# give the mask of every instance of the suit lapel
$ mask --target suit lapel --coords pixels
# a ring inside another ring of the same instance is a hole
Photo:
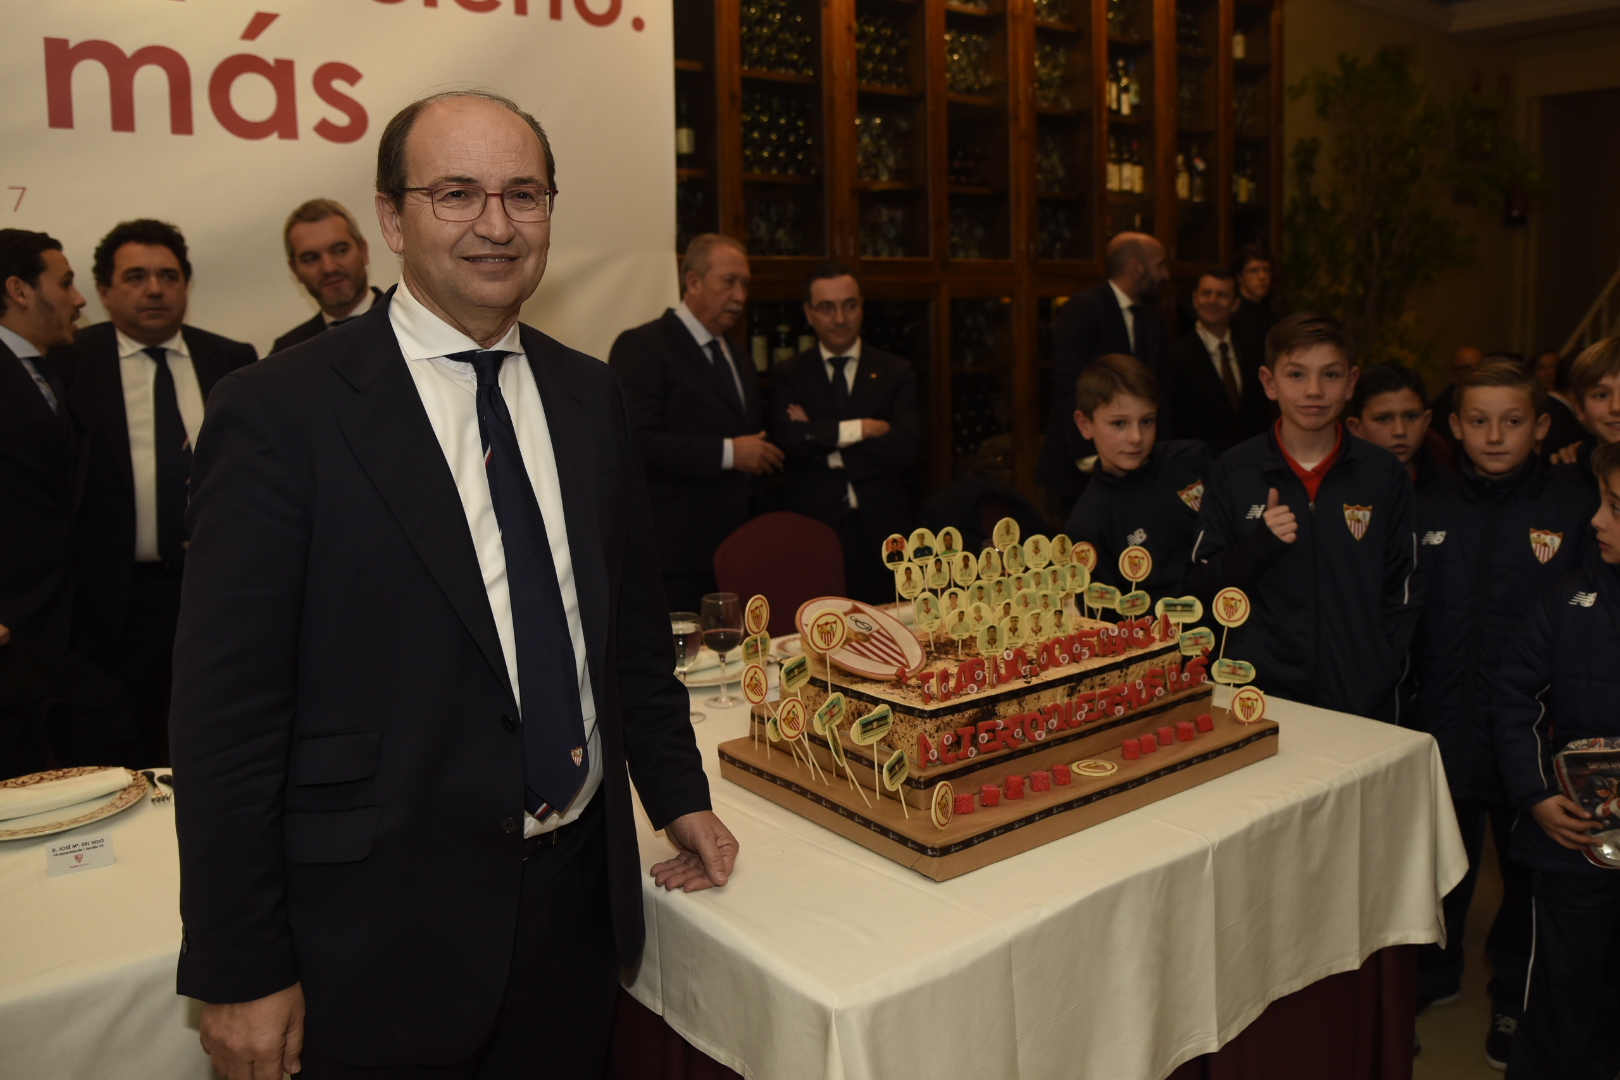
[[[352,334],[344,355],[331,366],[357,393],[338,409],[338,420],[346,441],[479,648],[498,680],[511,692],[509,676],[462,502],[449,468],[393,333],[385,304],[368,311],[363,333]]]
[[[577,601],[587,644],[587,658],[598,701],[605,701],[601,691],[606,652],[609,587],[601,528],[603,462],[597,449],[601,436],[588,425],[585,394],[567,368],[569,362],[555,342],[525,325],[520,330],[522,343],[542,399],[564,506],[567,536]]]
[[[106,447],[117,463],[117,472],[132,499],[134,491],[133,465],[129,443],[128,426],[116,335],[111,323],[104,323],[84,331],[90,338],[80,355],[84,367],[78,378],[84,383],[83,391],[75,395],[88,426],[99,429],[105,438]]]
[[[213,388],[220,378],[229,373],[228,363],[218,356],[204,343],[197,340],[190,327],[183,325],[181,333],[191,357],[201,396],[206,404]]]
[[[664,318],[666,332],[674,342],[677,353],[686,357],[688,363],[726,406],[746,420],[748,413],[750,380],[739,369],[738,376],[744,387],[744,402],[738,402],[736,383],[732,381],[730,373],[723,371],[713,363],[708,352],[697,344],[691,333],[671,310]]]
[[[818,349],[800,355],[798,362],[801,366],[797,376],[798,389],[805,399],[804,405],[812,420],[836,420],[838,415],[835,391],[826,376],[826,370]]]

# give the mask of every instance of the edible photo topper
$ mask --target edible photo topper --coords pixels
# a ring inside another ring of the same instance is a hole
[[[1071,555],[1071,563],[1077,563],[1090,573],[1094,571],[1098,562],[1098,554],[1095,546],[1088,542],[1083,541],[1074,543]]]
[[[933,593],[925,592],[916,597],[914,601],[914,611],[917,625],[919,629],[926,633],[932,634],[939,626],[942,620],[942,615],[938,599]]]
[[[766,633],[770,620],[770,604],[765,596],[757,594],[749,599],[744,609],[745,617],[745,626],[749,635],[758,635]]]
[[[1066,567],[1071,560],[1073,544],[1070,538],[1066,534],[1060,533],[1052,536],[1050,544],[1051,563],[1056,566]]]
[[[1215,682],[1230,685],[1242,685],[1252,682],[1257,674],[1253,665],[1244,661],[1222,658],[1217,661],[1212,678]]]
[[[1005,572],[1009,574],[1019,573],[1029,569],[1021,544],[1016,542],[1006,546],[1002,550],[1002,561]]]
[[[1135,617],[1145,614],[1151,607],[1151,598],[1147,592],[1139,590],[1135,590],[1119,597],[1115,609],[1122,615],[1129,617]]]
[[[996,548],[1004,551],[1010,546],[1018,543],[1021,537],[1021,529],[1017,521],[1010,517],[1004,517],[997,522],[993,529],[992,536],[992,542]]]
[[[753,663],[745,667],[741,678],[743,692],[746,699],[751,705],[758,705],[764,703],[769,690],[765,669],[761,664]]]
[[[977,642],[978,649],[981,655],[987,657],[998,655],[1002,652],[1002,636],[999,624],[990,621],[979,632]]]
[[[906,537],[899,534],[892,534],[883,541],[882,554],[882,561],[887,565],[893,566],[907,561],[908,554]]]
[[[944,830],[954,818],[954,792],[952,784],[948,781],[942,781],[935,786],[931,801],[931,818],[937,829]]]
[[[784,694],[796,693],[810,681],[811,673],[809,658],[803,652],[782,661],[780,672],[781,689]]]
[[[935,538],[932,532],[925,528],[918,528],[911,533],[908,544],[910,559],[915,562],[920,562],[932,557],[935,552]]]
[[[907,562],[896,567],[894,571],[896,590],[900,596],[908,600],[915,598],[926,587],[923,573],[915,563]]]
[[[1122,577],[1134,586],[1148,578],[1151,574],[1153,563],[1151,555],[1143,546],[1133,545],[1123,550],[1119,559],[1119,569]]]
[[[1213,599],[1212,614],[1216,621],[1225,627],[1230,628],[1240,626],[1247,621],[1251,611],[1250,601],[1242,589],[1234,587],[1228,587],[1219,591]]]
[[[844,615],[837,610],[827,609],[817,614],[812,620],[808,628],[807,644],[817,652],[823,654],[830,653],[842,645],[847,635],[848,627]]]
[[[978,561],[977,557],[970,552],[964,551],[957,553],[952,564],[952,575],[956,584],[964,588],[974,583],[979,574]]]
[[[979,602],[971,605],[968,610],[968,621],[971,632],[975,634],[983,630],[986,625],[991,625],[994,621],[993,610],[988,603]]]
[[[820,735],[828,736],[830,730],[838,728],[844,722],[847,706],[843,692],[836,692],[827,698],[815,712],[812,721],[815,732]]]
[[[936,553],[948,559],[952,559],[963,550],[963,543],[960,531],[953,526],[948,526],[940,531],[936,539]]]
[[[942,590],[951,586],[952,576],[952,563],[944,557],[937,555],[928,562],[927,583],[930,589],[936,590]]]
[[[1029,568],[1038,570],[1048,565],[1051,559],[1050,541],[1042,534],[1035,534],[1025,539],[1022,545],[1023,553],[1026,564]]]
[[[1252,686],[1244,686],[1233,693],[1229,706],[1229,711],[1233,718],[1244,724],[1252,724],[1264,718],[1266,707],[1265,696],[1261,690]]]
[[[769,634],[759,633],[744,639],[742,646],[742,656],[745,663],[752,664],[764,664],[769,656],[771,647],[771,640]]]
[[[1000,552],[994,548],[986,547],[980,554],[978,558],[978,571],[980,579],[988,581],[1002,575],[1004,570]]]
[[[806,711],[803,702],[795,697],[781,701],[775,718],[777,722],[782,738],[790,742],[798,739],[804,732],[806,724]]]
[[[1196,622],[1203,617],[1204,611],[1201,601],[1194,595],[1176,598],[1161,598],[1155,605],[1155,614],[1164,617],[1177,624],[1183,624]]]
[[[1180,636],[1179,641],[1180,652],[1184,655],[1191,656],[1198,656],[1215,648],[1215,641],[1213,633],[1210,629],[1202,627],[1189,630],[1184,630]]]
[[[1100,610],[1116,610],[1120,599],[1120,592],[1116,587],[1100,582],[1091,582],[1085,591],[1085,601],[1088,606]]]

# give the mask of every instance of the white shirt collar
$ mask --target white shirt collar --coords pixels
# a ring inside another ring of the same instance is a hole
[[[716,337],[687,307],[682,300],[673,310],[676,315],[694,337],[700,349],[706,348],[707,344]]]
[[[1110,280],[1109,284],[1122,311],[1127,311],[1137,303],[1128,296],[1117,284]]]
[[[1220,344],[1224,342],[1232,348],[1230,328],[1222,336],[1217,337],[1200,322],[1196,324],[1196,329],[1207,350],[1213,354],[1217,353]]]
[[[120,330],[115,329],[119,359],[124,359],[139,355],[146,356],[147,346],[129,337]],[[160,345],[172,354],[191,359],[181,332],[176,332],[171,338]]]
[[[346,320],[357,317],[368,311],[375,305],[376,295],[369,286],[365,290],[361,299],[349,313],[339,318]],[[321,317],[327,326],[338,320],[321,310]]]
[[[0,326],[0,343],[4,343],[19,359],[40,357],[41,353],[33,344],[19,334],[7,327]]]
[[[838,354],[831,351],[818,339],[818,346],[822,360],[830,365],[832,360],[839,355],[854,359],[859,362],[862,344],[861,339],[857,338],[850,348],[844,354]]]
[[[480,344],[450,325],[423,305],[413,296],[405,282],[401,280],[394,294],[389,313],[391,325],[406,360],[434,359],[459,352],[485,349]],[[523,354],[518,323],[514,322],[505,335],[489,348],[519,354]]]

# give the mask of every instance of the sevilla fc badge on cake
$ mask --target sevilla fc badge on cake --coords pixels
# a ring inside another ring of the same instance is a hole
[[[1563,534],[1532,528],[1529,532],[1533,552],[1540,563],[1546,564],[1556,555],[1562,544]]]
[[[1344,514],[1347,525],[1355,539],[1361,540],[1364,536],[1370,523],[1373,508],[1365,506],[1355,506],[1348,504],[1344,504]]]

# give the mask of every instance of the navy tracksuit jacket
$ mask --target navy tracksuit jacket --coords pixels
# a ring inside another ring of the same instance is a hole
[[[1254,664],[1257,685],[1267,693],[1316,706],[1389,721],[1397,720],[1396,691],[1421,601],[1417,572],[1414,494],[1408,471],[1393,454],[1344,432],[1339,454],[1327,471],[1313,506],[1301,481],[1284,458],[1273,430],[1233,447],[1218,462],[1205,492],[1188,588],[1207,602],[1220,587],[1237,586],[1248,592],[1253,612],[1247,623],[1231,632],[1225,655]],[[1277,539],[1262,521],[1271,487],[1296,515],[1300,532],[1292,545]]]
[[[1157,443],[1142,467],[1121,477],[1105,472],[1100,463],[1068,518],[1065,532],[1074,542],[1089,541],[1098,550],[1098,563],[1092,579],[1129,591],[1130,585],[1119,573],[1118,558],[1125,547],[1143,545],[1153,557],[1153,573],[1139,586],[1155,600],[1180,594],[1187,571],[1206,482],[1211,474],[1215,459],[1202,441],[1184,440]]]

